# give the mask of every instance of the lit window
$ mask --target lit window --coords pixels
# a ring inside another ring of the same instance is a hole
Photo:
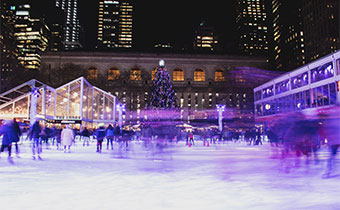
[[[175,69],[173,73],[173,81],[184,81],[184,71],[180,69]]]
[[[96,67],[90,67],[88,70],[87,74],[87,78],[90,80],[96,80],[98,77],[98,71]]]
[[[108,70],[108,80],[111,81],[119,79],[120,71],[119,72],[118,68],[114,67]]]
[[[140,81],[141,79],[141,70],[136,68],[131,70],[130,71],[130,80],[135,81]]]
[[[158,69],[156,66],[152,71],[152,80],[154,80],[156,76],[156,74],[158,70]]]
[[[201,69],[196,69],[194,73],[194,81],[200,82],[201,81],[205,81],[205,74],[203,70]]]
[[[215,80],[216,82],[225,81],[224,71],[221,69],[217,69],[215,72]]]

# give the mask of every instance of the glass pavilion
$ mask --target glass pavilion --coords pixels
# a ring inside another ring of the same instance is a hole
[[[35,119],[39,120],[43,120],[48,123],[63,124],[75,124],[92,127],[99,123],[112,124],[116,122],[116,97],[111,94],[91,85],[84,77],[80,77],[58,88],[53,88],[34,79],[20,85],[10,90],[0,94],[0,119],[11,119],[16,118],[25,121],[29,121],[32,123]]]

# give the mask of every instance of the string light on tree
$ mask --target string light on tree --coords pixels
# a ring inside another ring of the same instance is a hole
[[[172,85],[169,72],[166,70],[165,66],[165,62],[164,60],[160,60],[158,69],[155,75],[155,79],[153,80],[153,84],[149,100],[149,107],[156,108],[162,108],[169,109],[174,108],[178,105],[176,104],[177,100],[175,94],[175,92]]]

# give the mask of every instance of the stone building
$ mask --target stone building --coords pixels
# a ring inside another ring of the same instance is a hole
[[[42,56],[42,62],[41,73],[49,78],[48,84],[52,84],[54,79],[47,75],[57,75],[59,70],[65,72],[65,67],[71,66],[66,72],[67,74],[77,73],[84,76],[90,81],[101,88],[114,94],[121,103],[125,103],[127,108],[126,119],[142,119],[141,112],[147,105],[149,91],[160,59],[165,60],[165,66],[171,75],[173,86],[176,92],[177,103],[181,110],[181,118],[186,119],[209,118],[209,111],[215,113],[216,108],[216,104],[222,104],[240,114],[253,114],[253,109],[254,99],[252,89],[258,85],[263,83],[281,74],[281,72],[276,72],[264,70],[268,65],[265,58],[221,55],[165,54],[125,53],[74,52],[61,52],[57,53],[47,53]]]

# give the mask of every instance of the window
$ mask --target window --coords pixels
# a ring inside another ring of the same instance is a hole
[[[175,69],[173,73],[173,81],[184,81],[184,71],[180,69]]]
[[[120,75],[120,70],[119,72],[118,68],[114,67],[112,69],[111,67],[108,71],[108,79],[109,81],[118,80]]]
[[[305,86],[306,85],[308,85],[308,72],[301,74],[296,76],[291,79],[291,85],[292,89],[293,89]]]
[[[337,67],[337,74],[340,75],[340,59],[337,59],[336,63]]]
[[[329,83],[330,97],[330,104],[335,104],[336,102],[336,94],[337,96],[336,89],[336,85],[335,83],[331,83],[330,85]]]
[[[275,85],[275,93],[276,95],[284,92],[289,91],[289,79],[286,80],[281,82],[280,82]]]
[[[223,69],[217,69],[215,72],[215,80],[216,82],[220,82],[225,81],[225,77]]]
[[[205,75],[204,71],[200,69],[196,69],[194,73],[194,81],[198,82],[205,81]]]
[[[140,81],[141,79],[141,70],[137,68],[130,70],[130,80],[135,81]]]
[[[98,77],[98,71],[96,67],[90,67],[88,70],[87,74],[87,78],[90,80],[96,80]]]
[[[332,62],[330,62],[321,66],[311,70],[311,81],[314,82],[320,81],[334,76],[334,71]]]
[[[158,70],[158,69],[156,66],[152,71],[152,80],[154,80],[156,76],[156,74]]]
[[[261,91],[260,89],[259,91],[255,92],[255,101],[261,100],[262,99],[261,94],[262,96]]]
[[[266,98],[270,97],[274,95],[273,86],[271,86],[262,90],[262,98]]]
[[[329,105],[329,85],[325,85],[322,87],[323,95],[323,102],[324,106]]]

